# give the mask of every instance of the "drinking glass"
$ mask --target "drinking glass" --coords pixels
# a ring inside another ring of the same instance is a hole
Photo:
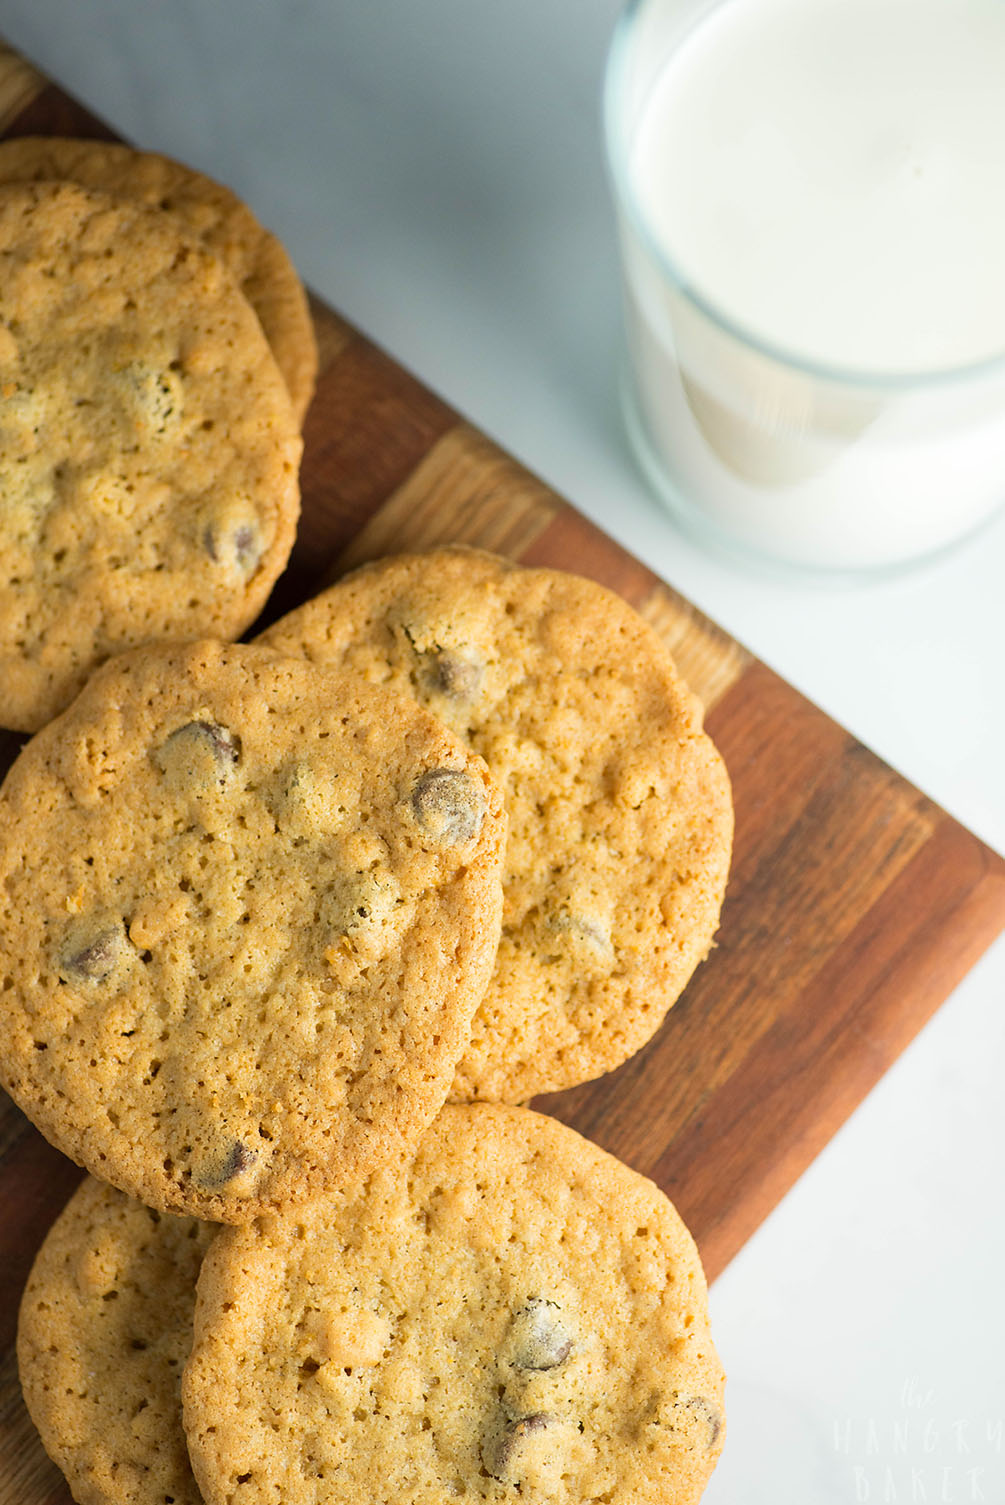
[[[641,117],[666,62],[717,4],[753,3],[757,0],[633,0],[617,25],[608,60],[604,92],[605,138],[622,252],[626,340],[622,387],[627,427],[637,457],[656,492],[689,530],[730,549],[810,569],[857,572],[894,567],[939,552],[977,528],[1005,502],[1005,356],[949,370],[877,373],[832,367],[804,358],[747,330],[689,283],[656,232],[632,177],[632,152]]]

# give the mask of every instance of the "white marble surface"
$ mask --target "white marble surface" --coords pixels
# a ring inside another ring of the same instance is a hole
[[[636,475],[615,412],[614,363],[619,316],[616,257],[599,140],[597,87],[616,0],[356,0],[174,0],[0,0],[0,31],[139,144],[169,151],[232,183],[285,238],[306,277],[336,306],[911,779],[1000,850],[1005,844],[1002,675],[1005,519],[942,562],[896,580],[843,589],[772,580],[708,557],[678,534]],[[805,1502],[1005,1500],[1005,1219],[1001,1175],[1005,1135],[1005,949],[1000,944],[971,975],[718,1282],[712,1293],[716,1335],[730,1375],[730,1441],[706,1498],[714,1505],[801,1505]]]

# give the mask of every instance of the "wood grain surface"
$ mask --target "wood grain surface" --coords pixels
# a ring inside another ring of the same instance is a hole
[[[674,1199],[698,1240],[711,1278],[720,1271],[1005,925],[1005,863],[981,843],[337,316],[314,302],[323,371],[305,429],[303,517],[294,554],[260,625],[305,599],[348,567],[386,552],[459,540],[493,549],[527,564],[572,568],[618,591],[653,624],[708,707],[707,724],[731,771],[736,808],[736,853],[717,946],[650,1045],[619,1070],[599,1081],[535,1102],[655,1179]],[[0,1501],[36,1505],[69,1500],[58,1472],[46,1461],[20,1399],[12,1348],[20,1290],[38,1244],[80,1175],[3,1099],[0,1103]],[[108,129],[12,55],[0,53],[0,128],[9,135],[36,132],[109,137]],[[24,740],[0,733],[0,772]]]

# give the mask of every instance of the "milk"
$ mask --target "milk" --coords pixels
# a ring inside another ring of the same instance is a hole
[[[656,481],[676,505],[749,548],[799,563],[849,569],[893,563],[937,549],[978,524],[1005,499],[1005,0],[724,0],[712,6],[649,0],[611,68],[607,124],[622,202],[631,368],[629,411],[639,449]],[[629,50],[644,45],[642,63]]]

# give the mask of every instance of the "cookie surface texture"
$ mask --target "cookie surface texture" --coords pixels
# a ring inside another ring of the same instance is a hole
[[[376,1177],[358,1203],[317,1202],[295,1218],[271,1219],[220,1235],[200,1276],[192,1356],[183,1381],[184,1415],[193,1467],[208,1504],[312,1501],[314,1505],[366,1505],[392,1500],[431,1505],[456,1499],[577,1505],[600,1498],[612,1505],[689,1505],[698,1498],[722,1445],[723,1374],[708,1331],[705,1283],[694,1244],[672,1206],[658,1188],[555,1121],[516,1107],[474,1105],[446,1107],[425,1138],[410,1172]]]
[[[731,848],[732,813],[728,779],[715,748],[701,729],[701,710],[654,633],[622,599],[591,582],[557,571],[520,568],[481,552],[449,547],[426,555],[398,556],[363,568],[275,624],[260,639],[283,651],[352,668],[369,679],[408,690],[482,754],[503,790],[510,823],[504,886],[503,932],[495,974],[474,1022],[472,1040],[454,1083],[454,1098],[519,1101],[601,1075],[628,1057],[652,1035],[711,944],[718,921]]]
[[[255,619],[290,552],[299,508],[298,468],[301,443],[284,384],[256,317],[219,259],[183,233],[169,216],[69,184],[0,185],[0,682],[4,690],[0,719],[13,730],[35,730],[66,706],[98,663],[121,648],[168,637],[237,636]]]
[[[190,1468],[181,1415],[181,1373],[191,1345],[196,1280],[203,1257],[217,1226],[160,1214],[93,1178],[86,1179],[51,1229],[37,1257],[22,1298],[18,1335],[18,1361],[26,1404],[49,1455],[64,1472],[76,1500],[91,1505],[201,1505],[201,1496]]]
[[[185,229],[222,258],[258,316],[288,390],[298,424],[302,422],[314,390],[318,364],[317,348],[306,293],[280,241],[260,224],[248,206],[223,185],[163,155],[136,151],[122,144],[54,137],[26,137],[0,143],[0,183],[64,180],[163,210],[177,217]]]
[[[263,649],[207,643],[133,651],[100,669],[71,708],[23,748],[0,791],[0,949],[7,974],[0,1023],[0,1078],[42,1132],[80,1164],[156,1208],[234,1222],[409,1155],[444,1100],[491,966],[498,935],[504,816],[484,764],[412,701]]]

